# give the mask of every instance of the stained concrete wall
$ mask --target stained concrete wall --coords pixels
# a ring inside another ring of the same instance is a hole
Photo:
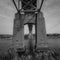
[[[18,48],[23,47],[23,42],[24,38],[23,34],[24,36],[24,15],[19,15],[21,14],[17,13],[16,12],[14,22],[13,35],[13,46],[14,48]]]
[[[29,23],[35,23],[35,14],[31,13],[32,14],[25,14],[21,15],[23,14],[19,15],[19,13],[16,13],[15,16],[14,22],[13,35],[13,44],[14,46],[13,47],[17,48],[24,47],[24,44],[25,46],[27,41],[24,39],[24,24]]]
[[[37,14],[37,47],[43,47],[47,46],[46,36],[46,32],[45,21],[44,17],[42,12],[41,12]]]
[[[28,45],[28,40],[25,40],[24,37],[24,24],[28,22],[29,23],[35,23],[36,16],[34,15],[36,14],[27,14],[22,16],[24,17],[20,16],[19,18],[18,12],[15,16],[14,23],[13,37],[13,41],[14,47],[15,47],[19,48],[17,47],[23,47],[25,44]],[[60,43],[60,41],[59,37],[58,39],[48,39],[46,35],[46,29],[45,24],[45,20],[42,12],[41,12],[37,14],[37,47],[41,47],[44,46],[52,47],[56,46],[56,43],[58,47]],[[23,20],[23,21],[22,22],[22,20]],[[58,40],[58,41],[57,42],[57,40]]]

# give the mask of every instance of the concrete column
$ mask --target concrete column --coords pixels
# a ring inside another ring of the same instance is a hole
[[[46,44],[46,32],[45,21],[43,15],[43,13],[41,12],[37,14],[37,47],[44,47]]]
[[[19,48],[23,47],[24,34],[24,15],[19,15],[19,13],[16,13],[15,16],[14,22],[13,35],[13,42],[14,48]]]

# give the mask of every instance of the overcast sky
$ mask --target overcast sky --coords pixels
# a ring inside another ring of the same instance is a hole
[[[60,0],[46,0],[44,3],[42,10],[44,14],[46,25],[46,32],[49,33],[60,33]],[[12,34],[13,32],[13,27],[14,15],[16,12],[16,10],[11,0],[0,0],[0,34]]]

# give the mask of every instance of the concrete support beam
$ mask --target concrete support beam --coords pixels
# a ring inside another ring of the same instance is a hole
[[[19,13],[16,13],[15,16],[14,22],[13,35],[13,43],[14,47],[13,45],[14,48],[19,48],[23,47],[24,34],[24,15],[19,15]]]
[[[47,42],[46,41],[46,34],[45,21],[43,15],[43,13],[41,12],[37,14],[37,47],[42,47],[43,46],[44,47],[45,46]]]

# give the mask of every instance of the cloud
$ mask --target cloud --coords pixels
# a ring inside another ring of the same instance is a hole
[[[43,11],[46,23],[46,29],[48,33],[55,33],[53,32],[57,33],[58,31],[59,30],[60,30],[59,28],[57,28],[58,27],[60,26],[59,22],[60,20],[60,0],[48,0],[44,3],[43,7],[42,11]],[[56,28],[53,26],[57,25],[55,24],[58,24],[58,26],[56,26]],[[53,27],[55,28],[51,29],[51,27]],[[56,30],[54,29],[58,29]],[[60,33],[60,32],[59,31],[59,33]]]
[[[59,32],[60,33],[60,31],[59,31],[60,29],[59,29],[60,28],[60,24],[58,24],[60,22],[60,0],[47,0],[44,3],[42,10],[44,14],[45,20],[46,21],[46,29],[48,33],[53,33],[53,32],[58,33]],[[11,0],[0,0],[0,28],[1,28],[0,33],[12,33],[13,30],[13,20],[14,20],[14,15],[16,13],[16,10]],[[57,24],[57,23],[58,25],[55,28],[51,29],[51,27],[52,27]],[[3,29],[5,27],[5,29]],[[16,0],[17,1],[17,0]],[[50,29],[51,29],[51,30]],[[56,29],[56,30],[55,30]],[[11,30],[11,31],[10,31]]]

